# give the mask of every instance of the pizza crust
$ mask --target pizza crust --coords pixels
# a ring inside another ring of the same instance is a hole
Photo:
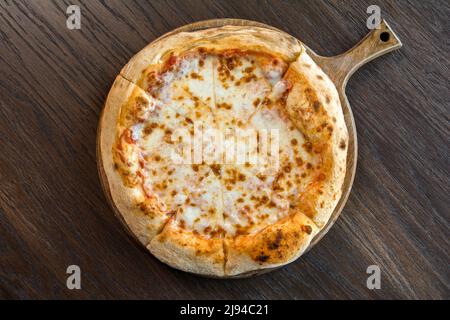
[[[120,74],[125,78],[134,83],[138,84],[150,65],[152,69],[159,69],[167,59],[172,55],[177,55],[184,52],[198,48],[204,48],[209,51],[221,51],[229,49],[250,50],[266,52],[283,59],[288,62],[294,61],[305,49],[298,40],[288,34],[259,27],[231,26],[223,26],[225,27],[215,28],[192,32],[182,32],[156,40],[143,49],[133,57],[127,65],[122,69]]]
[[[307,248],[311,240],[317,233],[320,229],[310,219],[300,212],[293,212],[291,215],[266,228],[255,234],[240,236],[230,239],[225,239],[225,250],[227,254],[226,258],[225,273],[229,276],[237,275],[260,269],[268,269],[273,268],[290,263],[300,257]]]
[[[197,235],[192,232],[184,230],[177,226],[174,219],[171,219],[168,224],[164,227],[163,231],[154,238],[147,247],[152,254],[160,260],[174,268],[188,272],[208,276],[221,277],[225,276],[224,268],[225,258],[223,247],[223,238],[206,238],[200,235]]]
[[[101,179],[106,183],[105,190],[109,190],[108,195],[112,200],[114,211],[127,228],[145,247],[155,235],[159,233],[168,218],[163,212],[158,212],[153,216],[146,214],[138,207],[139,199],[143,197],[139,189],[125,186],[122,178],[115,167],[113,153],[113,148],[116,138],[116,126],[120,116],[121,109],[133,96],[140,95],[145,95],[144,91],[121,76],[118,75],[107,98],[105,106],[101,116],[99,127],[99,153],[101,161],[100,168],[100,174],[106,179]]]
[[[322,193],[318,197],[316,201],[314,221],[319,228],[323,228],[326,224],[331,216],[342,194],[342,186],[345,178],[348,140],[348,133],[344,118],[338,93],[334,85],[330,79],[305,51],[296,61],[292,63],[286,75],[286,79],[292,79],[293,86],[287,99],[286,104],[286,109],[290,116],[292,121],[299,127],[307,131],[315,130],[316,125],[321,125],[312,121],[305,124],[305,119],[301,119],[300,115],[309,113],[319,106],[319,112],[324,112],[332,129],[331,136],[327,146],[329,148],[325,155],[328,161],[328,173],[321,189]],[[311,139],[322,139],[324,132],[328,134],[327,127],[321,133],[311,133]],[[307,95],[303,94],[306,90],[310,93]]]

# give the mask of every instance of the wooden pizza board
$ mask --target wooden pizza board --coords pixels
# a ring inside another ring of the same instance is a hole
[[[328,222],[322,230],[314,237],[305,253],[311,249],[328,231],[335,222],[341,213],[350,193],[355,175],[357,163],[357,135],[355,123],[352,111],[345,91],[348,81],[352,74],[365,64],[382,55],[400,48],[402,44],[398,37],[384,20],[380,24],[378,29],[375,29],[368,33],[362,40],[351,49],[346,52],[336,56],[330,57],[320,56],[304,44],[308,53],[315,62],[319,65],[335,84],[339,95],[349,136],[346,170],[346,174],[343,185],[342,195]],[[286,33],[279,29],[259,22],[241,19],[212,19],[189,24],[178,28],[160,37],[153,41],[157,41],[180,32],[188,32],[229,25],[244,26],[254,26],[266,28]],[[100,140],[100,130],[97,134],[97,163],[102,187],[116,215],[134,239],[139,242],[126,224],[114,203],[111,196],[101,158]],[[238,276],[224,277],[227,278],[242,278],[265,273],[278,268],[272,268],[249,272]],[[100,124],[103,118],[101,114]]]

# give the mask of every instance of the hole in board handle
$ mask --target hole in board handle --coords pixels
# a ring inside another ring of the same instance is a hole
[[[380,39],[382,42],[386,42],[389,41],[390,37],[390,33],[388,32],[382,32],[380,35]]]

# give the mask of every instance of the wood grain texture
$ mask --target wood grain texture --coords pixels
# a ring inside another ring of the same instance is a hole
[[[447,1],[286,1],[128,1],[112,0],[98,1],[0,0],[0,297],[5,298],[273,298],[335,298],[450,298],[449,247],[449,105],[449,23],[450,7]],[[299,38],[320,55],[334,55],[345,51],[366,34],[366,7],[371,4],[379,4],[384,17],[398,34],[404,45],[402,49],[367,65],[352,77],[347,87],[347,94],[354,111],[359,141],[359,162],[353,190],[340,219],[316,247],[295,263],[274,272],[254,278],[228,281],[204,279],[170,269],[145,252],[128,237],[109,207],[101,189],[96,169],[95,146],[97,122],[107,93],[115,76],[132,55],[158,36],[187,23],[205,19],[231,17],[261,21],[286,31]],[[83,29],[71,31],[66,28],[66,9],[69,4],[81,4]],[[82,290],[67,290],[65,269],[73,263],[82,268]],[[379,265],[382,273],[382,290],[368,290],[366,286],[366,267],[373,264]]]

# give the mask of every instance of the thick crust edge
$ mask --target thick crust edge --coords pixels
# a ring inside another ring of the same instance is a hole
[[[141,190],[137,188],[130,188],[125,186],[122,178],[116,169],[113,158],[113,148],[115,144],[117,123],[120,116],[122,106],[128,102],[131,97],[138,95],[145,95],[144,91],[122,77],[118,75],[108,95],[104,109],[100,120],[99,129],[99,156],[101,160],[100,166],[101,174],[103,173],[105,179],[103,179],[112,201],[114,211],[127,228],[137,237],[140,242],[146,246],[150,241],[160,230],[167,219],[163,216],[157,216],[153,218],[143,212],[137,205],[139,198],[143,197]]]
[[[303,254],[309,245],[312,239],[320,229],[307,217],[301,213],[292,213],[291,215],[264,229],[255,234],[238,236],[233,239],[225,239],[225,249],[227,253],[227,258],[225,271],[228,276],[237,275],[255,270],[273,268],[284,265],[294,261]]]
[[[346,172],[346,167],[348,143],[348,131],[346,126],[339,96],[335,86],[330,79],[305,51],[296,61],[291,64],[290,69],[302,77],[302,81],[295,82],[288,98],[286,106],[288,112],[291,116],[291,119],[295,122],[297,115],[314,105],[324,109],[332,125],[331,138],[329,142],[328,162],[329,168],[328,175],[321,189],[321,193],[318,197],[316,203],[314,221],[319,228],[323,228],[330,218],[342,194],[342,188]],[[310,88],[315,99],[314,101],[309,100],[301,93]]]
[[[219,277],[225,276],[224,267],[225,259],[223,247],[223,238],[208,239],[185,230],[178,227],[174,219],[171,219],[164,228],[163,231],[154,238],[147,247],[153,255],[163,262],[174,268],[188,272],[206,276]]]
[[[196,48],[204,48],[208,50],[216,50],[218,51],[237,48],[241,50],[253,50],[267,52],[279,57],[289,62],[295,60],[304,50],[302,44],[295,38],[285,33],[278,31],[259,27],[237,26],[223,26],[225,27],[214,28],[191,32],[181,32],[158,40],[153,42],[136,54],[122,70],[120,75],[134,83],[138,83],[147,68],[152,65],[157,66],[161,64],[171,55],[175,55]]]

